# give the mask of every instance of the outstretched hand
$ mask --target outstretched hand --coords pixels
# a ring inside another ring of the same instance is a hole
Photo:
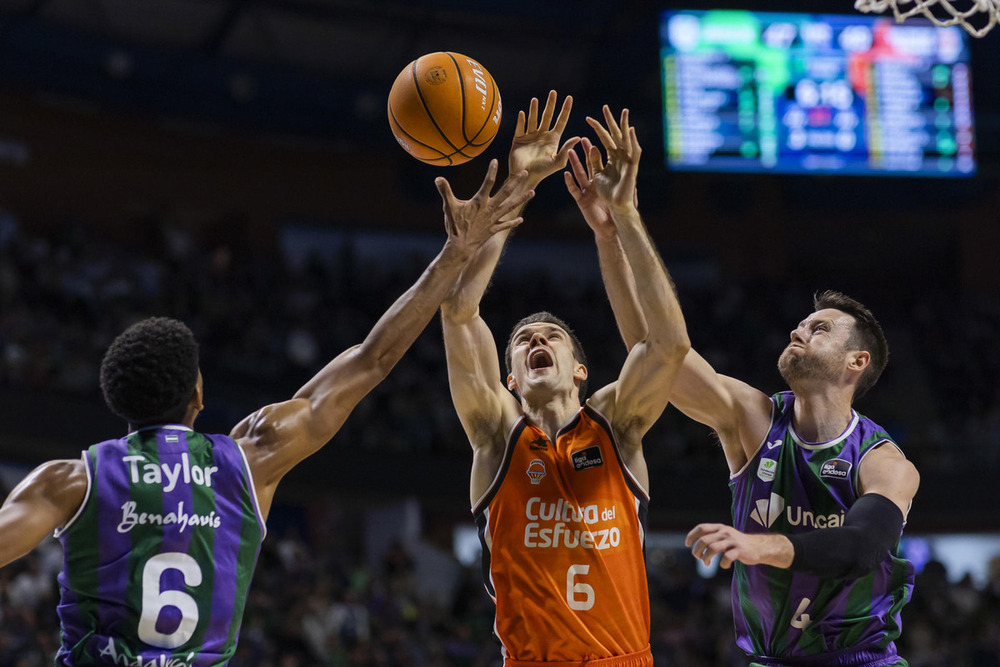
[[[691,548],[693,556],[708,566],[716,554],[721,554],[719,566],[724,569],[730,568],[734,562],[738,561],[748,565],[763,564],[786,568],[790,566],[794,553],[790,542],[781,534],[747,534],[725,524],[711,523],[702,523],[694,527],[686,537],[684,545]]]
[[[567,189],[577,204],[586,222],[600,239],[605,240],[613,239],[616,233],[616,228],[607,205],[598,194],[594,181],[594,161],[588,160],[586,168],[574,149],[569,152],[569,163],[570,169],[564,172],[564,178]],[[590,155],[592,149],[597,150],[585,136],[579,143],[585,157]],[[633,190],[633,204],[638,208],[637,190]]]
[[[495,195],[490,195],[495,183],[499,163],[495,159],[490,161],[486,176],[479,189],[473,197],[467,200],[458,199],[454,194],[448,181],[443,177],[439,177],[434,181],[443,201],[444,221],[449,243],[454,243],[473,251],[495,234],[512,229],[523,221],[523,217],[514,217],[508,220],[501,219],[525,204],[534,195],[534,191],[524,187],[528,177],[528,171],[513,172]]]
[[[636,179],[641,151],[634,128],[629,125],[629,110],[624,108],[621,114],[620,121],[616,121],[609,108],[606,104],[603,109],[606,128],[597,120],[587,116],[586,120],[596,133],[607,154],[607,164],[603,160],[600,149],[591,145],[586,154],[589,174],[597,195],[610,209],[636,208]]]
[[[553,126],[557,96],[555,90],[549,92],[544,108],[539,117],[539,99],[531,98],[527,115],[523,110],[519,111],[509,159],[509,174],[516,174],[523,170],[528,172],[527,186],[533,187],[550,175],[566,166],[569,154],[578,141],[578,137],[569,138],[560,146],[560,140],[569,118],[573,100],[571,96],[566,96]]]

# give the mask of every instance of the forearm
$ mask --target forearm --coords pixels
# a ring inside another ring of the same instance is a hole
[[[401,295],[379,319],[361,345],[361,353],[377,360],[387,373],[416,339],[433,317],[473,255],[473,250],[460,246],[449,241],[426,269],[414,285]]]
[[[395,301],[380,318],[362,342],[346,350],[331,361],[295,393],[294,397],[307,399],[316,406],[333,403],[349,409],[386,376],[424,329],[457,279],[462,269],[469,261],[471,250],[448,242],[415,283]]]
[[[441,305],[443,317],[459,322],[466,322],[478,314],[479,305],[489,285],[497,265],[502,255],[509,232],[504,231],[496,234],[480,248],[466,266]]]
[[[892,501],[878,494],[867,494],[858,499],[846,514],[843,526],[800,533],[788,536],[795,554],[790,568],[820,577],[845,578],[855,578],[863,576],[877,567],[886,554],[898,541],[903,525],[902,513]]]
[[[615,235],[611,237],[596,236],[596,240],[601,274],[617,325],[626,347],[630,350],[637,343],[645,339],[648,331],[647,324],[639,303],[639,298],[634,276],[619,237]]]
[[[665,349],[690,349],[690,343],[674,286],[664,265],[637,211],[633,206],[611,211],[635,283],[643,286],[635,291],[638,305],[645,319],[647,330],[646,342],[660,343]]]

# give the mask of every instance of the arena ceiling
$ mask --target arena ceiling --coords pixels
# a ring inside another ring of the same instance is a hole
[[[384,136],[384,103],[389,86],[402,67],[420,54],[447,49],[475,56],[497,79],[507,107],[521,108],[528,99],[554,88],[595,104],[618,102],[659,112],[657,13],[665,7],[711,7],[853,13],[853,0],[732,0],[708,3],[701,0],[651,2],[591,0],[500,0],[496,2],[457,0],[0,0],[0,86],[56,93],[128,109],[248,122],[280,131],[352,138],[372,131]]]

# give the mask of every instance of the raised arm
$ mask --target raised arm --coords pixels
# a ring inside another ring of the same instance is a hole
[[[683,317],[672,282],[648,234],[635,206],[635,184],[641,150],[634,129],[629,126],[627,110],[623,110],[619,124],[605,105],[604,114],[607,129],[594,119],[587,119],[608,154],[607,164],[601,164],[599,148],[592,147],[587,157],[594,174],[593,182],[599,196],[607,207],[616,228],[627,261],[641,290],[636,290],[637,303],[647,324],[646,336],[631,348],[617,382],[598,391],[591,400],[593,405],[608,415],[623,447],[630,452],[641,451],[641,438],[665,408],[676,374],[690,346]]]
[[[684,414],[714,429],[719,436],[731,472],[736,472],[745,464],[748,454],[759,444],[769,425],[770,403],[766,395],[745,383],[717,373],[708,362],[692,349],[687,354],[674,382],[669,398]],[[598,193],[595,176],[602,168],[601,153],[585,138],[580,141],[587,162],[586,167],[573,151],[569,157],[570,171],[565,172],[566,185],[595,236],[603,280],[620,333],[629,350],[647,337],[648,325],[640,304],[635,279],[607,202]],[[636,191],[632,190],[633,206],[637,203]]]
[[[483,244],[495,234],[505,232],[522,221],[519,217],[499,222],[533,195],[532,191],[523,189],[524,173],[515,175],[495,195],[491,195],[498,165],[494,159],[478,192],[469,200],[457,200],[444,177],[435,182],[442,197],[447,238],[443,248],[414,285],[401,296],[378,321],[363,342],[345,351],[330,362],[300,389],[291,400],[263,408],[245,419],[233,429],[232,435],[247,452],[262,509],[266,512],[278,480],[296,464],[319,449],[334,436],[358,402],[387,375],[428,323],[464,268]]]
[[[555,113],[557,99],[557,91],[549,91],[544,108],[539,110],[540,103],[537,98],[531,98],[527,113],[523,110],[519,111],[508,161],[510,175],[526,172],[526,177],[520,183],[519,189],[534,190],[545,178],[566,166],[568,158],[579,138],[571,137],[560,145],[561,136],[568,122],[573,102],[571,95],[565,98],[557,117]],[[449,298],[450,307],[462,311],[477,309],[480,300],[488,286],[496,266],[502,254],[509,231],[505,229],[490,238],[478,252],[477,256],[462,273],[461,282]],[[519,216],[528,200],[509,213],[510,217]]]
[[[574,150],[570,152],[569,159],[570,169],[563,173],[567,189],[577,204],[585,220],[594,232],[602,277],[619,330],[627,349],[631,350],[638,342],[646,338],[648,326],[638,300],[638,295],[635,279],[607,204],[599,195],[594,180],[595,172],[601,168],[601,156],[599,151],[594,152],[592,143],[584,136],[580,144],[587,162],[586,169]],[[637,191],[633,190],[633,205],[637,207]]]
[[[491,482],[498,466],[507,429],[520,415],[520,407],[503,382],[495,340],[485,321],[480,317],[479,306],[501,256],[507,234],[499,233],[486,243],[463,272],[455,288],[442,305],[441,312],[450,388],[454,405],[473,450],[473,466],[469,499],[474,503]],[[524,187],[535,187],[545,178],[563,168],[578,138],[573,137],[560,144],[572,107],[572,97],[566,97],[556,117],[557,92],[551,90],[540,113],[538,98],[532,98],[527,112],[519,111],[509,161],[511,173],[527,172]]]
[[[50,461],[33,470],[12,490],[0,509],[0,568],[33,550],[41,541],[55,530],[65,525],[74,515],[85,499],[88,483],[85,466],[81,459]]]

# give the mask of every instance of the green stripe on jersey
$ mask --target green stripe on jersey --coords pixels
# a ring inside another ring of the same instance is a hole
[[[129,531],[131,545],[129,555],[129,580],[125,592],[127,608],[133,610],[143,610],[143,575],[145,566],[151,555],[160,553],[163,542],[163,525],[150,524],[146,529]],[[148,464],[153,464],[159,468],[160,464],[159,452],[156,443],[156,429],[132,433],[127,439],[127,455],[132,456],[143,456]],[[139,474],[140,482],[135,482],[129,477],[129,498],[136,502],[138,508],[163,508],[163,492],[161,484],[146,484],[141,482],[142,474]],[[134,618],[130,624],[134,628],[138,627],[139,618]]]
[[[195,589],[185,585],[186,590],[198,603],[199,622],[195,633],[188,643],[196,647],[193,652],[197,656],[204,645],[205,636],[211,623],[214,595],[199,595]],[[208,470],[214,463],[213,449],[208,438],[189,430],[184,435],[187,445],[189,459],[193,467],[196,465]],[[192,485],[192,513],[197,516],[207,516],[217,510],[214,487]],[[192,527],[192,542],[188,553],[202,551],[213,558],[214,552],[215,530],[209,527]],[[205,591],[214,591],[214,580],[215,570],[214,563],[199,563],[203,579],[197,589]]]

